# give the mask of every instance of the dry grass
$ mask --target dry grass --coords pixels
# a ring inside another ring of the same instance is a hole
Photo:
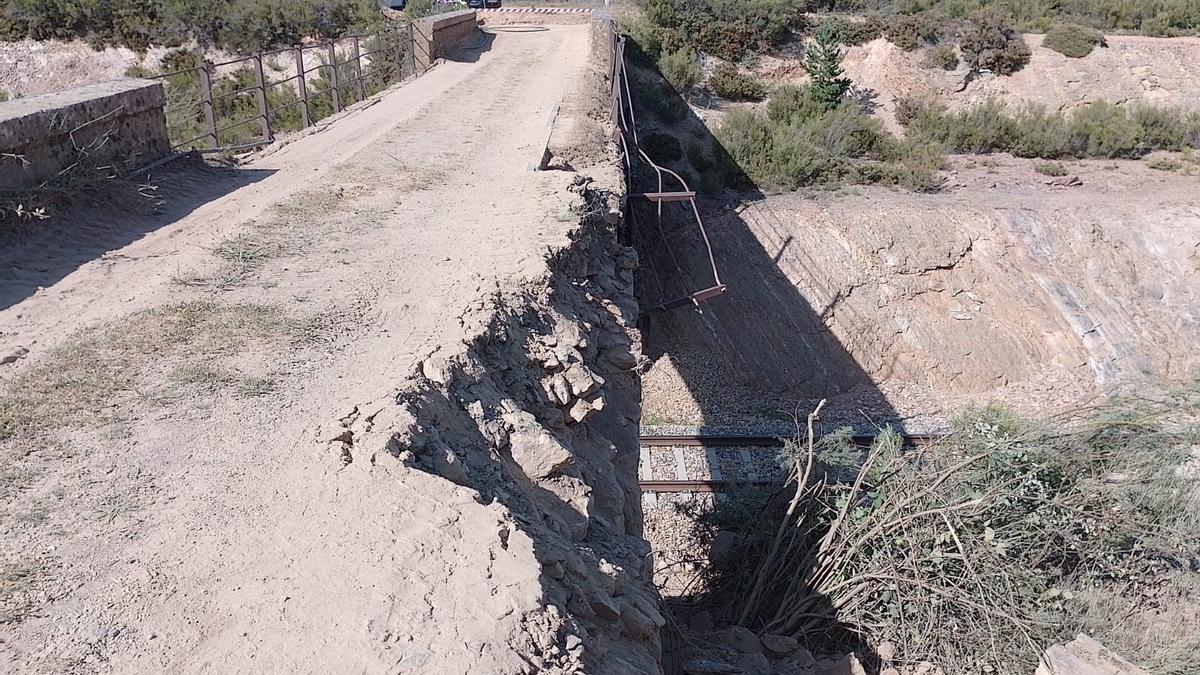
[[[202,383],[216,390],[236,381],[217,374],[215,363],[223,357],[254,347],[298,341],[308,335],[308,324],[288,317],[275,307],[251,304],[219,304],[205,300],[157,308],[133,315],[127,319],[81,333],[11,383],[0,402],[0,441],[19,435],[40,435],[52,429],[103,425],[122,418],[123,412],[140,400],[150,399],[160,381],[189,384]]]
[[[34,596],[33,582],[41,572],[41,566],[27,559],[18,558],[0,560],[0,625],[19,622],[39,601]]]
[[[954,433],[933,447],[905,450],[895,432],[883,432],[869,449],[852,446],[848,431],[816,442],[810,440],[789,446],[795,491],[770,532],[759,528],[743,534],[748,542],[710,600],[736,607],[736,622],[763,631],[792,635],[820,649],[853,648],[858,641],[896,643],[902,663],[933,662],[949,672],[1030,672],[1044,648],[1084,630],[1133,661],[1155,671],[1188,673],[1200,671],[1200,543],[1200,495],[1195,476],[1181,468],[1199,461],[1191,453],[1200,438],[1200,389],[1194,387],[1162,400],[1126,400],[1042,421],[1023,420],[994,407],[964,412]]]
[[[237,269],[247,271],[257,268],[268,258],[273,254],[273,245],[251,234],[241,234],[221,242],[212,248],[213,254],[231,264]]]
[[[0,396],[0,493],[3,497],[0,520],[7,527],[40,527],[53,516],[46,492],[54,477],[39,478],[44,469],[71,457],[74,432],[103,436],[122,433],[123,425],[157,406],[170,405],[182,410],[197,409],[221,394],[247,398],[271,393],[276,385],[271,379],[238,371],[239,355],[259,350],[276,352],[307,342],[313,337],[312,322],[293,319],[275,307],[253,304],[230,304],[196,301],[150,309],[79,333],[6,384]],[[40,586],[53,563],[32,563],[16,558],[0,562],[0,623],[19,621],[44,600]],[[138,507],[136,499],[116,493],[97,503],[91,517],[107,525],[130,516]]]

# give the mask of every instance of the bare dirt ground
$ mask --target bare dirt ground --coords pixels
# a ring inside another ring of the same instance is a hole
[[[838,191],[776,195],[736,208],[716,207],[705,213],[729,293],[705,304],[703,315],[689,310],[646,317],[645,342],[655,365],[644,375],[646,424],[723,425],[772,420],[787,428],[793,412],[803,416],[820,397],[831,397],[824,420],[867,428],[901,418],[910,432],[937,429],[961,406],[997,400],[1030,414],[1085,404],[1102,393],[1124,388],[1143,392],[1196,376],[1200,338],[1200,200],[1196,176],[1154,170],[1144,162],[1068,162],[1069,175],[1055,180],[1034,172],[1028,161],[996,156],[955,158],[945,192],[916,195],[884,188],[849,188]]]
[[[544,287],[551,261],[563,257],[582,213],[573,172],[534,172],[570,83],[580,81],[589,67],[588,26],[556,26],[547,31],[497,35],[489,51],[464,54],[315,132],[253,160],[239,171],[178,165],[157,178],[159,200],[114,218],[109,210],[13,235],[0,252],[0,343],[30,349],[23,359],[1,367],[0,442],[4,447],[0,667],[4,672],[528,672],[536,664],[553,673],[576,670],[609,628],[586,631],[543,597],[554,582],[589,589],[588,574],[625,586],[619,566],[568,552],[548,554],[537,515],[523,515],[504,489],[482,498],[472,463],[456,457],[469,426],[450,425],[472,393],[444,389],[464,379],[458,352],[538,319],[514,310]],[[397,383],[414,377],[447,403],[405,427],[438,449],[426,470],[412,469],[413,452],[398,455],[382,422],[407,395]],[[656,614],[631,581],[622,600],[591,589],[590,601],[561,590],[585,620],[597,615],[586,604],[596,601],[650,638]],[[623,333],[585,306],[600,337],[576,329],[573,346],[544,339],[587,359]],[[651,672],[653,660],[628,653],[588,672]],[[622,505],[598,504],[613,532],[606,541],[620,541]],[[527,479],[574,485],[562,457],[552,469]],[[586,278],[555,295],[585,304]],[[609,473],[613,446],[593,428],[590,435],[603,446]],[[512,393],[505,418],[523,420]],[[580,419],[603,405],[594,395]]]
[[[23,40],[14,42],[0,42],[0,89],[13,96],[34,96],[94,82],[121,78],[130,66],[139,62],[138,56],[131,50],[114,48],[101,51],[94,50],[83,41],[46,41]]]

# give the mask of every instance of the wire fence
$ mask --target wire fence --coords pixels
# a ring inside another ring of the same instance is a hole
[[[300,130],[367,98],[394,83],[419,74],[416,53],[422,43],[414,39],[414,24],[406,23],[366,34],[355,34],[328,41],[263,52],[218,63],[205,63],[151,76],[165,85],[167,129],[174,151],[212,152],[245,149],[271,143],[279,132]]]
[[[629,185],[628,195],[633,202],[627,210],[630,230],[656,288],[658,301],[644,304],[647,309],[663,311],[685,306],[700,307],[700,302],[725,294],[727,287],[721,280],[708,233],[703,223],[697,203],[697,194],[678,173],[658,164],[640,147],[634,108],[625,61],[625,37],[620,34],[614,21],[609,36],[611,99],[611,114],[614,125],[614,141],[618,143],[624,157]],[[691,223],[695,225],[706,264],[698,284],[687,271],[689,258],[694,257],[689,244]],[[635,163],[653,173],[654,188],[649,191],[634,190]],[[638,202],[643,200],[653,207],[652,218],[657,230],[650,232],[637,219]],[[655,258],[669,260],[674,272],[660,272]],[[683,212],[670,214],[668,208]],[[683,227],[668,227],[682,222]],[[678,189],[667,189],[677,183]]]

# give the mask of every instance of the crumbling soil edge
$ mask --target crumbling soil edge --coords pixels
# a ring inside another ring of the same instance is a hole
[[[649,577],[648,546],[641,537],[641,509],[637,478],[640,378],[635,369],[641,354],[633,289],[634,250],[617,243],[624,189],[614,162],[599,182],[576,175],[572,191],[578,196],[571,213],[578,218],[564,246],[547,251],[545,275],[510,288],[482,285],[478,297],[460,314],[461,341],[434,350],[418,362],[387,398],[359,403],[322,431],[330,453],[345,465],[379,467],[400,481],[412,470],[443,477],[448,491],[465,487],[481,505],[501,504],[507,521],[500,526],[524,533],[532,542],[543,592],[542,606],[527,609],[512,630],[495,632],[515,652],[529,651],[527,662],[538,671],[557,668],[564,672],[658,672],[659,630],[665,622]]]

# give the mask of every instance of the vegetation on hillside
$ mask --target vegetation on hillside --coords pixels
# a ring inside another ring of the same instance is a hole
[[[1162,36],[1193,34],[1200,28],[1200,4],[1192,0],[1139,0],[1135,3],[1124,0],[1056,0],[1052,3],[1041,0],[812,0],[805,7],[811,11],[841,12],[880,15],[886,22],[902,16],[929,12],[952,19],[963,19],[980,9],[998,12],[1009,24],[1024,32],[1044,32],[1057,23],[1075,23],[1108,32],[1139,32],[1147,35]]]
[[[789,36],[789,31],[805,26],[804,5],[798,0],[642,0],[643,16],[638,25],[634,27],[634,35],[641,48],[656,58],[659,54],[676,52],[686,47],[729,60],[739,60],[761,50],[782,44]]]
[[[938,149],[927,144],[914,144],[888,134],[877,120],[866,113],[858,102],[844,98],[830,108],[829,101],[811,87],[785,87],[778,88],[769,100],[765,111],[736,110],[729,113],[717,131],[717,138],[736,166],[727,168],[727,176],[747,175],[758,187],[771,191],[790,190],[805,186],[830,186],[840,183],[871,183],[895,185],[922,191],[937,189],[940,182],[935,173],[942,161]]]
[[[1137,158],[1156,150],[1181,151],[1188,148],[1200,150],[1200,112],[1186,112],[1176,108],[1144,106],[1119,106],[1101,101],[1080,108],[1071,113],[1053,112],[1034,106],[1011,108],[994,101],[951,113],[937,101],[902,101],[897,113],[898,120],[906,127],[908,138],[915,142],[934,142],[951,152],[972,153],[1008,152],[1020,157],[1048,159],[1073,158]]]
[[[162,60],[162,73],[182,71],[163,79],[167,101],[166,112],[169,137],[173,144],[184,143],[207,134],[207,129],[201,101],[200,76],[193,69],[204,64],[203,58],[197,53],[182,49],[169,52]],[[215,127],[221,130],[218,140],[221,147],[231,147],[262,139],[253,69],[247,66],[212,80]],[[299,130],[304,125],[296,87],[289,83],[266,87],[266,95],[272,133]],[[307,80],[308,102],[310,121],[317,121],[333,114],[332,68],[325,66]],[[370,97],[398,79],[397,64],[391,57],[365,61],[362,94]],[[351,62],[338,65],[339,103],[343,107],[360,100],[358,86],[354,83],[355,71]],[[389,56],[396,53],[397,45],[379,42],[389,38],[385,36],[371,38],[362,44],[363,52],[380,50]],[[133,67],[126,73],[131,76],[144,77],[156,74],[141,67]],[[312,67],[327,63],[327,57],[310,53],[305,58],[318,60]],[[272,61],[266,58],[267,79],[279,80],[281,76],[272,76]],[[209,139],[205,136],[198,141],[196,147],[210,147]],[[347,59],[349,55],[339,54],[339,59]]]
[[[0,39],[11,40],[29,38],[40,40],[82,38],[97,46],[123,46],[142,51],[156,44],[171,47],[194,41],[203,46],[214,46],[237,52],[247,52],[299,43],[304,38],[330,38],[369,27],[382,18],[380,10],[375,0],[208,0],[201,2],[186,0],[7,0],[0,8]]]
[[[760,101],[767,97],[767,89],[763,84],[753,77],[742,73],[736,66],[722,61],[708,78],[708,87],[719,97],[732,101]]]
[[[1120,107],[1099,101],[1069,114],[1051,113],[1037,107],[1009,108],[995,101],[953,112],[936,101],[900,99],[895,108],[896,119],[907,129],[902,139],[888,132],[853,93],[852,82],[842,74],[840,34],[849,20],[824,19],[807,45],[801,63],[811,76],[808,85],[776,87],[765,107],[733,109],[723,116],[714,132],[720,151],[686,153],[705,191],[754,187],[772,192],[849,183],[894,185],[923,192],[940,188],[944,152],[965,153],[1009,152],[1017,156],[1050,160],[1069,158],[1139,158],[1155,150],[1180,151],[1200,148],[1200,113],[1147,105]],[[973,69],[1009,73],[1028,61],[1029,49],[995,11],[974,12],[957,38],[962,59]],[[687,104],[672,92],[635,76],[634,99],[662,124],[673,125],[687,121]],[[730,101],[760,99],[767,90],[732,64],[721,61],[708,80],[709,90]],[[679,92],[688,93],[701,77],[700,56],[686,45],[657,59],[660,70]],[[934,65],[947,69],[957,68],[960,52],[944,42],[929,51]],[[649,53],[635,40],[634,51],[645,65]],[[917,26],[911,34],[939,36]],[[676,148],[666,160],[673,161],[681,154]],[[689,166],[675,168],[690,175]]]

